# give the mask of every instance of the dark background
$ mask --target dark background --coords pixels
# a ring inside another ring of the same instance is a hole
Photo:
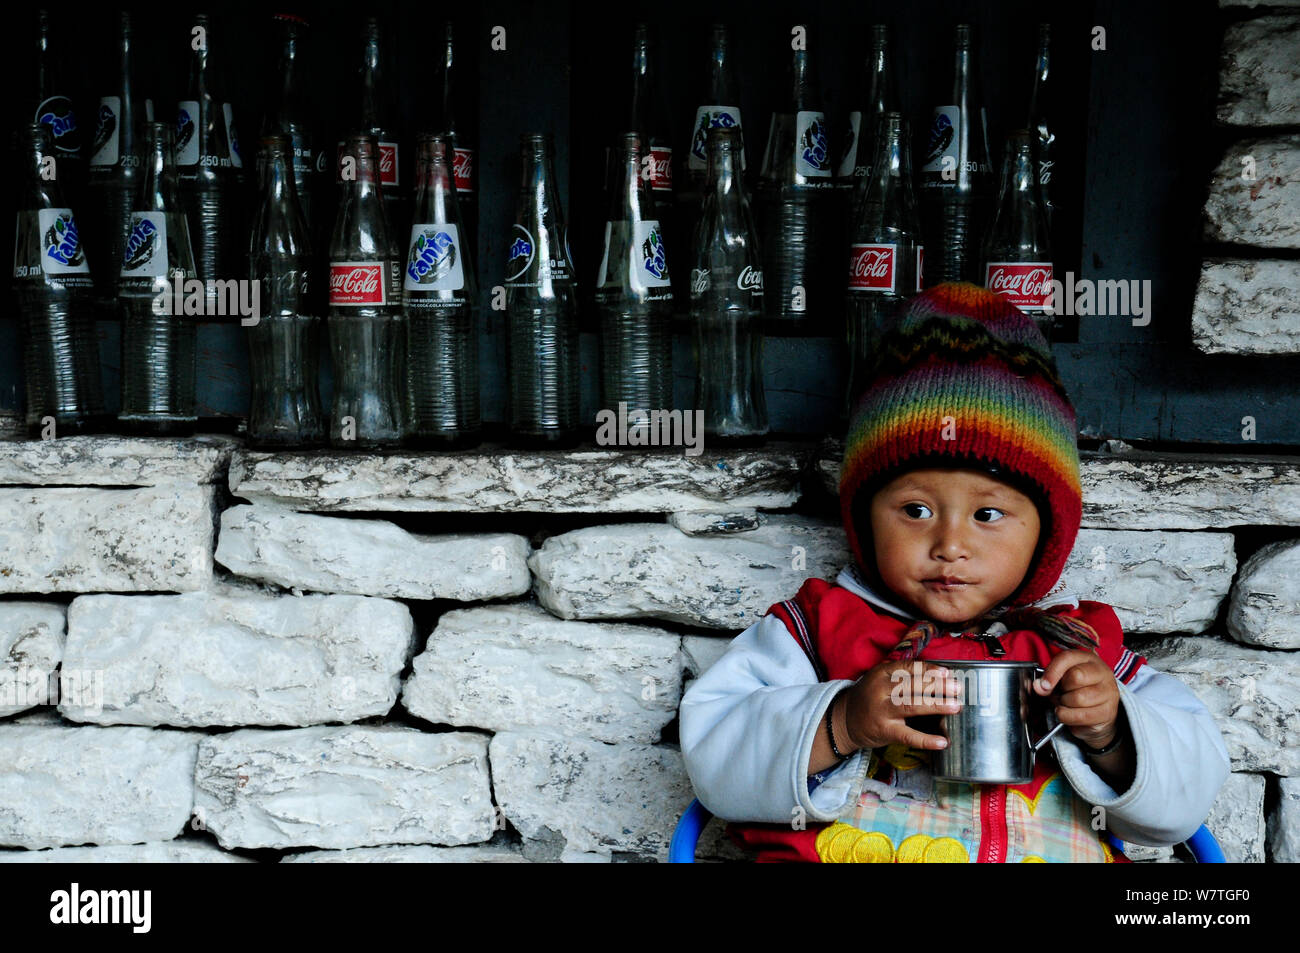
[[[800,11],[779,3],[535,4],[495,1],[456,11],[458,121],[476,142],[483,419],[504,420],[504,316],[488,307],[492,287],[503,281],[504,245],[518,200],[518,135],[529,130],[555,133],[557,174],[583,301],[583,416],[590,420],[598,407],[597,344],[590,298],[607,209],[602,191],[605,148],[628,123],[633,21],[651,25],[653,66],[672,130],[677,187],[682,188],[690,124],[706,90],[710,23],[725,22],[731,29],[751,177],[758,171],[771,112],[785,96],[792,24],[803,21],[828,116],[838,123],[860,86],[868,23],[891,24],[902,107],[918,134],[927,128],[930,107],[950,98],[953,24],[974,22],[993,163],[999,168],[1004,134],[1025,124],[1037,22],[1052,23],[1055,96],[1049,116],[1058,136],[1053,257],[1058,275],[1152,280],[1155,309],[1149,326],[1134,328],[1128,318],[1081,318],[1053,346],[1078,411],[1082,443],[1112,437],[1155,445],[1240,444],[1241,416],[1257,417],[1258,445],[1300,446],[1300,359],[1201,356],[1190,346],[1190,314],[1201,257],[1214,253],[1248,258],[1256,252],[1202,247],[1199,228],[1209,173],[1236,134],[1213,126],[1220,42],[1225,24],[1250,12],[1220,11],[1213,2],[933,2],[902,4],[825,3]],[[386,61],[404,132],[403,181],[409,184],[414,135],[436,121],[437,97],[430,87],[444,11],[429,4],[375,2],[362,9],[343,3],[286,4],[283,9],[309,18],[310,97],[318,112],[318,142],[329,142],[355,120],[361,17],[376,13],[388,29]],[[843,386],[839,338],[771,336],[765,343],[765,379],[773,432],[814,436],[833,430]],[[265,104],[277,91],[272,7],[254,2],[220,5],[210,48],[233,100],[246,171],[250,172]],[[54,9],[64,68],[73,81],[84,144],[93,135],[93,106],[116,63],[113,8],[67,5]],[[135,3],[142,73],[159,118],[169,118],[188,80],[188,15],[199,7]],[[238,325],[211,323],[200,326],[199,402],[205,430],[232,429],[247,404],[247,347]],[[33,38],[29,13],[12,20],[7,38],[11,127],[31,115]],[[22,391],[12,307],[0,323],[0,411],[17,407]],[[674,352],[677,406],[690,406],[694,375],[689,333],[678,334]],[[117,406],[118,328],[105,320],[100,328],[108,403]],[[492,27],[505,26],[507,50],[490,50]],[[1106,51],[1091,50],[1093,25],[1106,27]],[[688,249],[668,246],[669,262],[679,269]],[[2,212],[12,215],[12,188]]]

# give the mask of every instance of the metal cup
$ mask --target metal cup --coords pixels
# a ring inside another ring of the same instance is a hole
[[[948,739],[948,746],[933,753],[932,768],[935,779],[987,784],[1024,784],[1032,779],[1035,753],[1064,725],[1059,724],[1034,743],[1030,737],[1027,718],[1033,683],[1045,670],[1032,661],[935,660],[928,661],[946,668],[963,685],[962,706],[957,713],[943,715],[939,720],[940,733]]]

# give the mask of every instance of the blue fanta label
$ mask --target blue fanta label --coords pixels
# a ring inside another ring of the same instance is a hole
[[[951,169],[956,170],[959,159],[959,148],[958,133],[961,120],[960,108],[956,105],[935,107],[933,114],[922,171],[927,172],[942,172],[944,158],[950,156],[953,160]]]
[[[168,263],[166,212],[159,211],[132,212],[120,273],[122,278],[133,278],[140,277],[153,278],[166,276]]]
[[[633,247],[634,267],[632,271],[634,284],[641,284],[646,290],[671,286],[659,222],[655,221],[642,221],[635,223]]]
[[[225,122],[229,149],[229,158],[235,168],[242,168],[242,160],[233,120],[233,108],[231,103],[225,103],[222,108]]]
[[[506,267],[506,283],[517,281],[525,275],[533,261],[535,253],[535,244],[532,234],[523,226],[515,224],[509,249]]]
[[[688,170],[705,171],[707,167],[706,137],[708,128],[742,128],[741,115],[739,106],[705,105],[697,109],[690,149],[688,155]],[[742,133],[741,170],[745,169],[745,163]]]
[[[116,96],[101,97],[97,120],[96,129],[92,143],[90,165],[95,166],[113,166],[117,164],[119,156],[120,113],[121,109],[120,98]]]
[[[828,177],[832,174],[827,123],[824,113],[811,111],[800,111],[796,114],[795,169],[797,174],[807,177]]]
[[[48,128],[55,148],[65,154],[76,155],[80,149],[80,138],[74,110],[70,98],[63,96],[52,96],[41,103],[36,112],[36,120]]]
[[[465,287],[464,271],[457,226],[449,224],[416,224],[412,226],[403,286],[406,291],[460,291]]]
[[[89,268],[84,249],[80,241],[79,232],[71,208],[42,208],[37,211],[41,236],[42,256],[41,260],[43,271],[48,275],[89,274]]]
[[[178,106],[175,146],[177,166],[197,165],[200,157],[200,139],[197,124],[200,115],[198,101],[179,101]]]

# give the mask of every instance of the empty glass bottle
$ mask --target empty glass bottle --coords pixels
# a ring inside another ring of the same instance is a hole
[[[605,230],[604,252],[596,284],[596,300],[600,323],[602,407],[618,413],[620,402],[626,403],[630,421],[632,411],[669,410],[672,405],[672,337],[673,297],[664,238],[642,165],[647,154],[642,137],[635,132],[623,135],[617,154],[619,172]],[[648,431],[648,417],[636,425]]]
[[[696,382],[694,407],[704,411],[706,440],[736,442],[762,441],[769,430],[762,373],[762,299],[764,292],[764,275],[753,217],[740,179],[739,156],[742,147],[739,129],[712,128],[708,131],[709,183],[695,237],[691,283],[691,317],[695,327]]]
[[[475,446],[481,439],[477,329],[475,318],[477,298],[472,256],[459,212],[459,196],[449,155],[453,141],[450,136],[423,134],[418,138],[415,210],[405,261],[403,296],[408,325],[409,383],[413,407],[413,437],[416,444],[440,447]]]
[[[210,15],[196,14],[186,35],[191,55],[189,83],[186,98],[177,103],[176,159],[182,201],[186,210],[199,278],[205,282],[238,279],[246,273],[243,174],[231,104],[212,60],[213,23]]]
[[[517,215],[508,247],[505,279],[508,328],[510,429],[514,440],[521,444],[560,445],[574,443],[579,437],[579,344],[574,275],[554,172],[554,147],[551,135],[525,134],[521,136],[522,177]]]
[[[708,162],[707,133],[710,128],[742,128],[739,90],[727,27],[722,24],[714,24],[711,29],[711,48],[709,80],[703,103],[697,106],[692,127],[692,136],[686,160],[690,189],[683,191],[683,196],[692,207],[692,217],[696,214],[708,183]],[[746,168],[742,132],[740,171]]]
[[[330,250],[329,327],[333,374],[333,405],[329,424],[331,445],[347,449],[381,449],[399,446],[408,433],[406,348],[407,332],[401,289],[402,262],[398,244],[394,242],[380,190],[380,147],[373,135],[358,132],[347,138],[341,160],[344,179]]]
[[[44,125],[50,134],[52,154],[58,159],[63,198],[71,203],[80,198],[81,188],[84,183],[85,157],[82,147],[82,130],[73,107],[71,86],[62,59],[57,55],[54,30],[48,10],[40,9],[37,14],[37,63],[35,96],[28,103],[34,110],[34,120]]]
[[[834,264],[841,234],[836,219],[830,132],[807,48],[794,50],[790,73],[790,93],[785,104],[773,114],[756,196],[764,257],[765,307],[768,328],[785,334],[812,326],[826,331],[839,326],[840,302],[831,292],[837,269]]]
[[[118,298],[122,320],[122,398],[118,422],[132,432],[162,435],[191,433],[196,425],[196,326],[193,314],[182,313],[181,297],[188,299],[186,283],[197,278],[186,218],[179,200],[171,123],[153,122],[146,125],[144,175],[130,213],[118,283]]]
[[[23,362],[26,380],[26,424],[33,435],[46,433],[46,418],[54,418],[53,436],[94,431],[106,425],[90,271],[75,215],[65,202],[60,183],[63,162],[45,124],[38,121],[25,126],[18,138],[21,177],[18,197],[13,285],[23,339]]]
[[[249,445],[261,447],[308,447],[323,444],[325,439],[318,384],[318,372],[321,320],[311,305],[312,256],[308,228],[299,205],[293,167],[295,149],[287,135],[264,137],[261,143],[261,198],[250,241],[250,278],[257,282],[259,307],[255,322],[247,327],[250,354],[251,394],[248,433]]]
[[[1054,320],[1052,305],[1053,263],[1047,224],[1039,191],[1033,145],[1034,133],[1028,130],[1016,130],[1007,136],[998,203],[982,249],[982,283],[1034,318],[1044,336],[1051,340]]]
[[[85,240],[95,272],[95,290],[100,297],[109,300],[115,299],[123,254],[123,243],[129,231],[132,206],[140,187],[144,162],[144,127],[153,117],[152,102],[144,97],[137,73],[137,55],[135,35],[131,14],[122,11],[118,16],[116,37],[117,71],[99,101],[94,134],[89,150],[88,188],[85,215]]]

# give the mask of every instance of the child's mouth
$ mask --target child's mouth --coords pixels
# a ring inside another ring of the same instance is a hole
[[[964,581],[937,579],[924,580],[924,585],[934,591],[948,592],[960,590],[972,584]]]

